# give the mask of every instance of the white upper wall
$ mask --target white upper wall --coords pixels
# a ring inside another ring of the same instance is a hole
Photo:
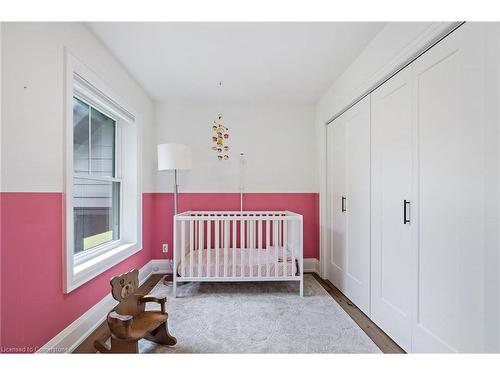
[[[322,135],[325,121],[362,91],[370,80],[386,68],[409,48],[437,26],[431,23],[389,23],[331,87],[314,109],[312,105],[232,104],[222,107],[227,125],[231,131],[231,161],[219,163],[211,149],[211,123],[219,111],[211,104],[156,105],[155,118],[156,129],[153,134],[153,103],[139,85],[85,26],[79,23],[5,23],[3,27],[3,76],[2,191],[61,191],[63,184],[63,50],[66,45],[72,53],[92,70],[134,111],[143,134],[143,191],[160,191],[171,190],[171,179],[168,172],[156,173],[156,144],[162,142],[184,142],[194,146],[194,170],[181,176],[184,191],[238,191],[238,155],[241,150],[246,153],[246,191],[317,191],[321,186],[324,145]]]
[[[129,108],[135,114],[138,127],[142,132],[143,144],[143,163],[151,166],[151,159],[156,158],[155,151],[149,146],[153,143],[152,132],[153,103],[144,91],[122,66],[82,23],[4,23],[2,33],[2,140],[1,154],[2,191],[60,192],[63,188],[63,129],[65,125],[63,119],[64,47],[96,74],[118,97],[122,104]],[[143,190],[147,191],[154,188],[154,170],[143,167]]]
[[[155,109],[156,143],[183,143],[191,145],[193,154],[193,170],[179,172],[180,192],[239,192],[239,152],[245,152],[245,192],[317,192],[315,160],[314,107],[310,105],[284,106],[268,105],[222,105],[216,106],[172,105],[156,104]],[[219,112],[223,113],[224,125],[229,128],[230,159],[226,161],[218,161],[216,152],[212,150],[212,124]],[[157,192],[172,191],[173,177],[172,172],[157,172]]]

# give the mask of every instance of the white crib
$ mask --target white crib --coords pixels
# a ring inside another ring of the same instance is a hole
[[[177,297],[177,283],[191,281],[201,282],[246,281],[300,281],[300,296],[303,296],[303,220],[302,215],[287,211],[189,211],[175,215],[174,226],[174,261],[173,280],[174,296]]]

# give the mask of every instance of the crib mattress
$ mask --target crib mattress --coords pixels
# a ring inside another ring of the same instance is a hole
[[[217,258],[215,249],[193,250],[192,255],[193,266],[192,277],[217,277],[216,272],[218,269],[218,277],[259,277],[259,257],[260,259],[260,277],[273,277],[294,276],[298,275],[298,258],[292,264],[292,258],[288,249],[284,256],[282,247],[276,248],[272,247],[268,249],[228,249],[225,257],[223,248],[218,250],[218,263],[216,263]],[[177,267],[177,275],[181,277],[190,277],[191,259],[189,252],[187,252],[184,261],[184,267],[182,267],[180,258],[178,261]],[[201,255],[201,274],[200,276],[198,268],[200,253]],[[226,274],[224,274],[225,264],[225,259],[227,262]],[[210,252],[210,259],[208,267],[207,265],[207,259]],[[277,269],[276,266],[276,250],[278,257]],[[252,266],[250,266],[250,256],[252,259]]]

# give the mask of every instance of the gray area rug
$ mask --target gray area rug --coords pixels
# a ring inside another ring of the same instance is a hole
[[[298,295],[298,282],[253,282],[231,283],[187,283],[178,285],[178,298],[172,298],[172,285],[166,286],[160,281],[150,293],[157,295],[167,295],[168,324],[171,334],[179,340],[174,347],[164,347],[145,340],[140,341],[140,352],[147,353],[381,353],[379,349],[311,275],[305,275],[304,298]],[[158,309],[158,305],[148,304],[146,309]]]

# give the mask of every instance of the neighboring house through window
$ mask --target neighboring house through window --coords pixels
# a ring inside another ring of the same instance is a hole
[[[74,173],[73,196],[74,226],[74,251],[77,257],[96,250],[102,245],[119,240],[120,236],[120,206],[121,174],[117,167],[116,142],[116,136],[117,130],[116,121],[84,101],[75,96],[73,100],[73,137]]]

